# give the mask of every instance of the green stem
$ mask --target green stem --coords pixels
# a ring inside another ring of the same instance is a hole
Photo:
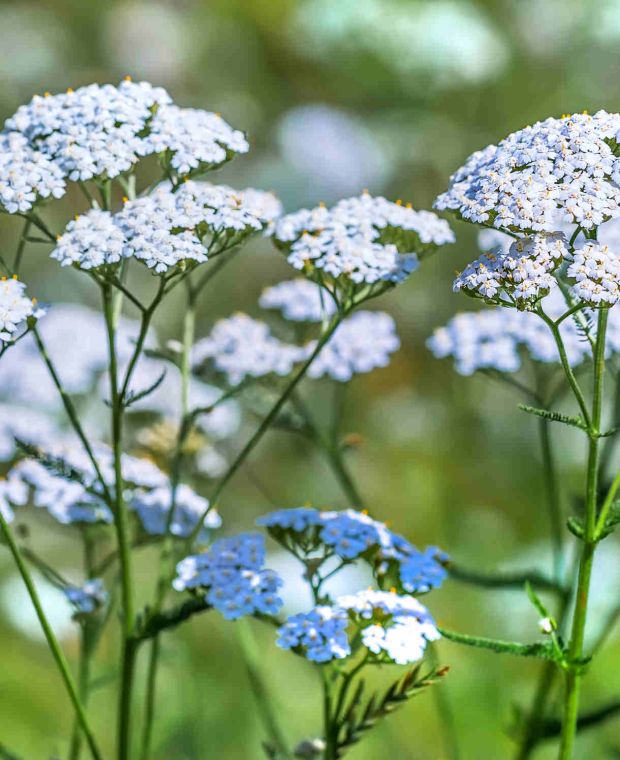
[[[161,641],[159,633],[152,638],[149,654],[145,708],[142,739],[141,760],[149,760],[155,714],[157,670],[158,670]]]
[[[30,219],[26,219],[16,252],[13,265],[13,274],[17,275],[19,272],[22,258],[32,222]]]
[[[608,309],[603,308],[599,312],[594,357],[594,381],[591,422],[589,426],[589,438],[586,486],[586,504],[583,539],[575,604],[568,655],[569,662],[566,674],[564,709],[559,760],[569,760],[573,757],[578,716],[579,700],[583,666],[584,643],[593,560],[596,546],[597,497],[599,465],[599,439],[602,405],[605,359],[605,342],[608,313]]]
[[[324,734],[325,747],[324,754],[324,760],[337,760],[337,737],[334,737],[332,707],[331,682],[326,667],[319,667],[321,675],[323,688],[323,712]]]
[[[114,501],[114,523],[119,551],[121,583],[123,641],[122,647],[120,696],[118,710],[118,760],[130,760],[131,699],[134,673],[136,647],[133,640],[134,624],[134,609],[131,565],[132,561],[127,510],[123,499],[122,450],[123,416],[122,396],[118,387],[118,367],[115,342],[115,317],[113,292],[110,285],[103,284],[102,290],[105,320],[108,338],[111,409],[112,444],[115,476]]]
[[[191,548],[195,541],[210,510],[215,506],[225,487],[230,481],[270,427],[280,411],[304,376],[311,365],[339,325],[344,315],[339,314],[332,321],[318,341],[316,347],[308,358],[292,377],[285,389],[253,435],[237,456],[218,484],[210,501],[210,505],[200,518],[197,524],[187,540],[187,545]]]
[[[14,538],[1,510],[0,511],[0,527],[28,593],[49,647],[65,686],[94,760],[103,760],[87,717],[86,712],[80,700],[79,694],[65,657],[42,608],[39,597],[29,572],[22,558]]]

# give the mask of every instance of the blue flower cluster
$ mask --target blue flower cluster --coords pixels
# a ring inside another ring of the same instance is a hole
[[[365,559],[374,567],[380,582],[395,585],[410,593],[424,593],[440,586],[447,575],[445,567],[449,557],[434,546],[421,551],[401,536],[393,532],[383,523],[373,519],[367,514],[351,509],[340,511],[321,511],[311,508],[304,507],[274,511],[258,519],[257,524],[266,527],[275,539],[286,546],[290,542],[306,551],[317,551],[323,546],[345,561],[352,561],[359,558]]]
[[[348,624],[348,616],[345,610],[328,606],[318,606],[306,613],[300,613],[289,617],[286,623],[278,629],[277,645],[284,649],[294,650],[303,655],[310,661],[322,663],[337,659],[343,659],[350,654],[351,650],[346,631]]]
[[[177,565],[177,575],[172,585],[177,591],[192,590],[203,592],[206,601],[219,611],[226,619],[233,620],[245,615],[277,613],[283,603],[277,593],[283,582],[273,570],[264,569],[265,555],[264,539],[260,534],[246,533],[218,540],[204,553],[187,557]]]

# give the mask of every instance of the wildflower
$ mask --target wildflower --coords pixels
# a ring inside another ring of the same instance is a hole
[[[81,586],[67,586],[62,589],[63,593],[74,609],[76,618],[92,614],[96,612],[108,602],[108,594],[101,579],[94,578],[88,580]]]
[[[395,322],[391,316],[383,312],[358,311],[343,321],[308,369],[308,377],[319,378],[327,375],[333,379],[342,382],[347,382],[356,374],[369,372],[378,367],[384,367],[389,364],[390,354],[399,349],[400,342],[395,330]],[[312,341],[306,348],[309,355],[314,349],[316,344]]]
[[[149,535],[161,535],[165,534],[172,502],[172,495],[170,486],[162,486],[149,491],[136,491],[131,502],[130,506],[138,515],[143,528]],[[174,500],[174,512],[170,525],[170,533],[175,536],[188,537],[192,532],[199,520],[207,510],[209,505],[208,500],[198,495],[188,486],[184,484],[178,484]],[[204,536],[208,535],[208,530],[221,527],[221,519],[216,510],[210,510],[204,523]]]
[[[298,533],[302,533],[312,526],[320,525],[322,521],[322,513],[315,509],[310,507],[301,507],[297,508],[284,509],[273,511],[257,519],[257,524],[268,528],[272,530],[292,531]]]
[[[612,306],[620,301],[620,260],[616,254],[611,251],[607,245],[603,245],[595,241],[589,241],[573,252],[572,261],[567,271],[567,277],[576,280],[570,291],[575,298],[592,306]]]
[[[206,601],[219,611],[227,619],[236,619],[244,615],[261,614],[275,614],[283,604],[277,592],[282,582],[275,572],[264,568],[265,554],[264,539],[258,534],[246,533],[216,541],[204,553],[187,557],[177,565],[177,575],[172,585],[177,591],[192,590],[203,594]]]
[[[9,214],[26,213],[31,210],[38,198],[61,198],[65,192],[65,183],[62,169],[36,148],[30,146],[24,136],[15,132],[2,132],[0,136],[0,207]]]
[[[323,663],[336,659],[342,659],[352,653],[346,632],[348,624],[348,616],[345,610],[323,605],[316,607],[309,612],[297,614],[289,617],[284,625],[278,629],[277,645],[284,649],[292,649],[314,662]]]
[[[340,609],[347,610],[354,623],[361,628],[361,642],[375,656],[386,656],[388,660],[398,664],[405,664],[418,661],[423,657],[427,642],[439,639],[440,635],[429,612],[421,603],[409,596],[400,596],[394,593],[373,590],[369,590],[337,598],[336,604]]]
[[[0,280],[0,351],[4,345],[14,341],[27,320],[31,318],[37,319],[45,314],[44,310],[38,308],[34,302],[25,295],[25,284],[19,281],[16,277],[8,279],[4,277]]]
[[[249,377],[259,378],[272,374],[283,376],[289,375],[295,364],[305,356],[305,349],[281,342],[271,334],[267,325],[244,314],[238,313],[226,319],[219,320],[214,327],[209,336],[196,342],[193,349],[192,360],[195,369],[200,368],[209,358],[217,371],[225,375],[228,383],[234,386]]]
[[[565,238],[561,233],[553,233],[546,235],[537,235],[515,240],[510,247],[508,253],[501,255],[487,254],[482,256],[467,267],[454,281],[454,291],[462,290],[469,295],[480,297],[491,303],[505,303],[505,295],[521,309],[529,308],[552,289],[556,283],[552,274],[568,253]]]
[[[453,234],[446,222],[430,212],[419,211],[365,194],[359,197],[343,200],[330,209],[320,206],[312,210],[305,209],[285,216],[277,221],[273,237],[275,244],[286,253],[289,263],[320,283],[365,285],[396,283],[403,280],[417,267],[418,257],[445,243],[454,242]]]
[[[51,254],[51,258],[59,261],[62,266],[77,265],[80,269],[89,270],[120,262],[124,255],[125,238],[122,232],[115,224],[111,213],[97,209],[93,209],[69,222]]]
[[[501,229],[527,232],[552,231],[558,230],[558,218],[580,225],[582,229],[592,229],[618,214],[620,195],[617,181],[620,174],[620,162],[612,146],[620,129],[620,115],[600,111],[593,116],[577,114],[561,119],[550,118],[509,135],[496,146],[492,145],[473,154],[451,178],[448,190],[435,201],[435,208],[453,210],[465,219]]]
[[[336,311],[336,305],[333,298],[329,292],[317,284],[301,278],[279,283],[264,290],[258,304],[265,309],[276,309],[280,311],[285,319],[296,322],[320,322],[326,317],[331,317]]]

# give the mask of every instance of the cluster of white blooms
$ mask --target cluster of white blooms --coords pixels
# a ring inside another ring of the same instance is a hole
[[[185,176],[197,170],[206,170],[222,164],[234,154],[246,153],[250,148],[244,133],[234,129],[218,114],[196,109],[168,105],[157,110],[149,125],[149,134],[146,140],[146,147],[149,153],[171,153],[170,164],[179,175]]]
[[[329,662],[334,659],[343,659],[350,655],[351,649],[346,631],[349,621],[347,611],[326,605],[320,605],[305,613],[299,613],[288,618],[285,624],[278,628],[277,645],[284,649],[297,651],[311,661],[319,663]]]
[[[236,191],[229,187],[191,181],[182,184],[178,191],[165,183],[147,196],[126,202],[122,210],[115,215],[95,208],[69,223],[51,255],[63,265],[76,265],[83,269],[91,269],[118,263],[122,259],[135,258],[159,274],[185,262],[204,263],[207,259],[209,245],[217,239],[219,253],[228,244],[240,242],[243,237],[266,228],[280,211],[279,201],[272,194],[252,189]]]
[[[263,377],[270,374],[285,376],[289,374],[296,363],[305,357],[305,349],[297,346],[284,343],[273,336],[265,323],[254,319],[243,313],[239,313],[218,321],[208,336],[196,342],[193,348],[192,362],[195,369],[199,369],[207,360],[211,360],[216,370],[224,374],[229,385],[237,385],[249,377]]]
[[[361,627],[361,639],[364,646],[373,654],[387,656],[388,660],[400,664],[405,664],[418,661],[423,657],[427,642],[439,639],[440,635],[428,610],[414,598],[372,589],[337,598],[337,607],[348,611],[357,625]]]
[[[550,118],[511,134],[496,146],[492,145],[476,153],[451,177],[449,189],[436,200],[435,208],[454,210],[465,219],[501,229],[523,231],[555,231],[559,229],[558,220],[580,225],[584,229],[592,229],[618,214],[620,206],[620,160],[615,151],[616,140],[620,127],[620,115],[601,111],[593,116],[577,114],[559,119]]]
[[[575,251],[572,256],[572,261],[567,271],[567,276],[575,280],[575,284],[571,287],[571,293],[575,298],[592,306],[612,306],[620,301],[620,259],[617,254],[611,251],[608,246],[594,241],[588,241]]]
[[[470,375],[479,370],[491,369],[503,372],[517,372],[522,366],[521,348],[534,360],[545,363],[559,362],[560,358],[555,341],[548,327],[536,314],[499,307],[478,312],[466,312],[458,314],[450,320],[446,326],[436,329],[427,342],[427,346],[437,358],[453,357],[456,371],[463,375]],[[560,325],[560,331],[569,362],[573,367],[579,364],[589,355],[589,345],[580,333],[573,319],[567,317]],[[558,318],[568,308],[559,288],[555,288],[542,302],[545,312],[553,318]]]
[[[55,95],[36,96],[7,120],[0,139],[0,202],[8,213],[24,213],[31,209],[38,198],[61,197],[65,191],[65,180],[78,181],[115,177],[131,169],[142,157],[156,153],[162,156],[172,171],[182,175],[219,166],[235,154],[247,152],[249,146],[243,133],[233,129],[218,114],[194,109],[183,109],[173,104],[166,91],[144,82],[134,83],[127,79],[117,86],[94,84]]]
[[[342,511],[321,511],[308,507],[277,510],[259,518],[257,524],[266,527],[275,539],[286,544],[291,541],[303,548],[310,546],[314,549],[323,544],[339,557],[348,561],[363,558],[370,562],[382,580],[392,580],[408,592],[426,592],[441,585],[447,574],[444,566],[448,558],[438,549],[432,546],[423,553],[401,536],[392,532],[385,524],[373,519],[367,514],[350,509]]]
[[[454,291],[461,291],[493,303],[501,302],[506,296],[520,308],[526,308],[548,293],[555,286],[555,280],[552,274],[568,254],[566,241],[562,233],[539,234],[515,240],[505,254],[498,255],[490,253],[481,256],[468,266],[454,281]]]
[[[359,197],[342,200],[331,209],[321,206],[311,210],[304,209],[282,217],[276,224],[273,238],[277,246],[286,252],[289,263],[316,279],[343,280],[358,284],[373,284],[381,282],[397,283],[405,279],[417,266],[418,256],[437,246],[455,241],[449,224],[431,212],[416,211],[409,207],[364,193]]]
[[[0,206],[10,213],[27,213],[38,198],[61,198],[65,191],[65,184],[62,170],[41,152],[31,147],[25,137],[17,133],[0,133]]]
[[[74,608],[76,617],[93,614],[106,604],[108,600],[108,594],[102,580],[97,578],[88,579],[82,586],[66,586],[62,590],[66,598]]]
[[[39,318],[44,315],[45,311],[36,305],[36,301],[29,299],[25,294],[25,285],[15,276],[11,278],[1,277],[0,282],[0,349],[7,343],[12,342],[17,337],[26,320],[30,318]]]
[[[0,514],[6,522],[10,523],[14,518],[13,507],[20,506],[24,506],[28,500],[28,487],[17,477],[10,476],[5,479],[0,479]]]
[[[386,367],[389,363],[391,354],[399,349],[400,341],[396,333],[394,319],[385,312],[358,311],[343,321],[308,369],[308,376],[312,378],[327,376],[341,382],[348,382],[356,373],[367,373],[378,367]],[[314,350],[316,343],[312,342],[305,347],[309,355]]]
[[[151,535],[165,535],[170,516],[170,511],[172,504],[172,490],[168,485],[148,491],[136,491],[129,505],[138,515],[145,531]],[[169,530],[173,536],[188,537],[192,532],[209,507],[208,500],[200,496],[185,484],[179,484],[176,489],[174,500],[174,510]],[[208,534],[208,530],[217,528],[221,526],[221,518],[215,509],[210,509],[204,521],[205,531],[201,537],[205,538]]]
[[[177,565],[177,575],[172,586],[178,591],[193,590],[204,594],[206,602],[222,613],[226,619],[236,619],[244,615],[259,614],[274,614],[280,609],[282,602],[277,593],[283,582],[274,571],[264,568],[265,558],[264,538],[258,534],[247,533],[217,540],[204,553],[187,557]]]
[[[259,304],[263,309],[276,309],[280,311],[285,319],[296,322],[320,322],[326,317],[332,316],[336,312],[337,307],[332,296],[326,289],[311,281],[301,278],[291,280],[278,283],[265,289],[260,297]]]

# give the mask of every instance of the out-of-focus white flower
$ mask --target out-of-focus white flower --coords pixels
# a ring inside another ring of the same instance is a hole
[[[13,511],[13,507],[24,506],[28,500],[28,487],[18,478],[13,476],[6,479],[0,479],[0,513],[6,522],[11,523],[14,516]]]
[[[341,382],[347,382],[356,374],[367,373],[378,367],[386,367],[389,363],[391,354],[399,349],[400,341],[396,333],[394,318],[383,312],[358,311],[343,321],[308,369],[308,377],[315,378],[327,376]],[[312,353],[316,345],[313,341],[306,347],[308,354]]]
[[[302,278],[297,278],[293,280],[278,283],[265,289],[259,298],[259,305],[265,309],[276,309],[280,311],[285,319],[297,322],[320,322],[326,317],[332,316],[336,311],[337,307],[330,293],[315,283]]]
[[[282,154],[289,167],[301,176],[299,182],[311,188],[312,199],[323,198],[330,200],[350,195],[363,187],[382,188],[391,170],[389,158],[363,122],[355,116],[325,104],[311,104],[294,108],[285,114],[278,127],[278,138]]]
[[[294,365],[304,357],[305,349],[281,342],[271,334],[267,325],[244,314],[238,313],[226,319],[219,320],[214,327],[209,336],[196,342],[193,349],[192,360],[194,368],[198,369],[209,360],[213,362],[215,369],[225,375],[230,385],[237,385],[248,377],[258,378],[271,374],[286,376],[291,372]]]
[[[60,436],[57,424],[46,412],[13,403],[0,403],[0,461],[10,461],[16,453],[16,439],[37,447],[47,447],[57,441]],[[7,356],[3,361],[9,360]]]

